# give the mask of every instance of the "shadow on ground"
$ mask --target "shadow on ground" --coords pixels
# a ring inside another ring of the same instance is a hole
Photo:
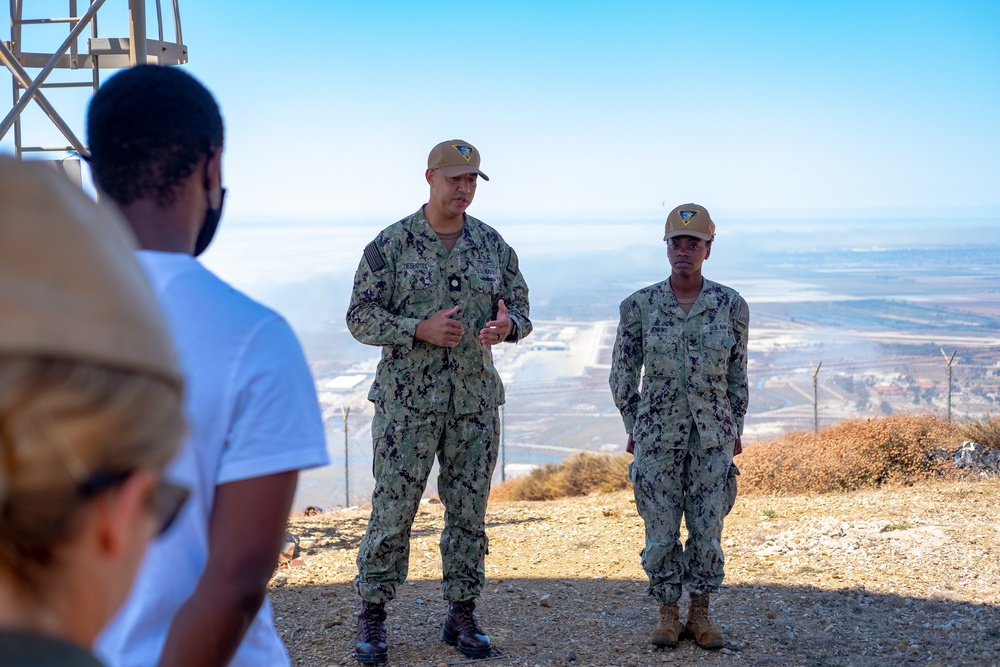
[[[312,520],[308,517],[297,518],[295,526],[289,528],[301,539],[309,541],[312,549],[342,549],[357,550],[368,522],[368,517],[338,518],[336,524],[324,519]],[[525,517],[497,519],[491,516],[487,524],[487,530],[502,526],[545,522],[544,516],[523,516]],[[441,527],[435,523],[428,524],[423,521],[415,521],[410,534],[411,540],[440,535]]]
[[[497,650],[492,661],[476,661],[486,665],[618,665],[636,667],[666,664],[702,664],[775,666],[1000,665],[1000,609],[994,606],[870,593],[862,589],[829,590],[775,585],[743,585],[727,587],[713,598],[713,618],[723,626],[729,644],[722,651],[706,652],[687,639],[674,649],[655,649],[646,641],[657,616],[657,605],[644,594],[645,582],[635,580],[522,578],[490,580],[479,603],[479,618]],[[294,665],[305,667],[353,663],[356,599],[349,583],[283,588],[274,605],[278,626],[291,650]],[[436,581],[408,581],[388,607],[390,664],[414,667],[467,664],[465,657],[439,640],[445,607]],[[680,605],[686,615],[686,596]]]

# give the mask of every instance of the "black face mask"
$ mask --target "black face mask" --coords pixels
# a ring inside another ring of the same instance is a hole
[[[199,232],[194,250],[194,256],[198,257],[208,248],[212,241],[217,230],[221,217],[226,193],[226,189],[222,187],[219,207],[216,209],[209,208],[206,212],[205,219]]]

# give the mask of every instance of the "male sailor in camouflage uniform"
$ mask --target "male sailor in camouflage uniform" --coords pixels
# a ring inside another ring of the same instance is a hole
[[[709,618],[709,594],[719,590],[724,576],[721,537],[724,518],[735,499],[736,468],[731,461],[741,450],[741,434],[748,401],[747,354],[749,311],[747,303],[735,290],[702,278],[702,264],[710,255],[716,227],[704,207],[687,204],[674,209],[667,218],[664,237],[672,273],[667,280],[637,291],[622,302],[610,377],[613,395],[629,435],[626,449],[635,456],[630,468],[637,508],[645,523],[646,539],[641,562],[649,578],[648,593],[660,602],[660,618],[649,639],[658,646],[675,646],[681,636],[689,633],[702,648],[718,649],[726,645],[722,632]],[[691,602],[687,625],[681,625],[677,604],[684,587],[690,592]],[[683,514],[689,537],[682,549],[680,539],[680,522]]]
[[[491,345],[518,341],[531,331],[527,286],[518,267],[517,255],[495,230],[464,212],[473,200],[479,178],[489,180],[480,170],[480,153],[469,143],[457,140],[443,142],[430,151],[425,177],[430,187],[429,201],[419,211],[382,231],[365,249],[357,271],[347,318],[348,328],[359,342],[382,346],[382,357],[368,398],[376,404],[373,424],[375,486],[368,528],[359,548],[355,586],[362,600],[355,654],[359,662],[383,662],[388,658],[384,606],[407,576],[410,531],[435,455],[439,461],[438,492],[445,509],[445,524],[440,541],[443,563],[443,596],[449,603],[442,639],[469,656],[489,655],[490,639],[478,626],[473,609],[485,581],[484,558],[488,548],[484,516],[499,445],[498,406],[504,402],[504,388],[494,366]]]

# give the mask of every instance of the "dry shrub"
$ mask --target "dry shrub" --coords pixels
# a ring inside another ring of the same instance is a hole
[[[547,464],[534,470],[526,477],[509,481],[494,488],[491,493],[491,500],[503,501],[518,500],[546,500],[585,495],[592,493],[607,493],[629,488],[628,466],[632,459],[631,455],[622,453],[613,455],[576,452],[559,464]]]
[[[884,418],[846,421],[823,430],[819,433],[789,433],[781,437],[749,446],[737,460],[741,470],[740,491],[767,494],[846,491],[874,487],[889,483],[909,484],[919,480],[954,474],[954,467],[949,457],[934,454],[939,450],[954,449],[955,431],[951,425],[932,416],[890,416]]]
[[[972,441],[991,449],[1000,449],[1000,417],[987,418],[971,422],[960,427],[959,434],[962,439]]]

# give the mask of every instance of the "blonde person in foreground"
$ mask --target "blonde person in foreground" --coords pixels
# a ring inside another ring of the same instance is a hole
[[[626,450],[635,456],[630,468],[637,508],[644,521],[646,538],[641,560],[649,581],[647,592],[660,603],[659,620],[649,638],[654,645],[674,647],[682,636],[690,634],[701,648],[718,649],[726,646],[722,631],[709,617],[710,594],[719,591],[725,574],[721,540],[723,521],[735,502],[737,470],[732,458],[741,451],[741,436],[748,398],[747,359],[749,312],[747,303],[735,290],[703,278],[702,265],[710,257],[716,228],[705,207],[688,204],[675,208],[667,218],[664,237],[671,273],[668,279],[634,293],[622,302],[609,380],[628,435]],[[684,588],[691,594],[687,624],[680,623],[678,603]],[[686,544],[679,542],[682,515],[688,532]]]
[[[121,221],[97,205],[51,167],[0,157],[0,376],[0,665],[7,667],[99,667],[88,647],[125,597],[150,539],[167,527],[185,499],[185,490],[163,479],[162,472],[177,450],[184,432],[180,373],[173,355],[166,324],[132,251],[134,246]]]

